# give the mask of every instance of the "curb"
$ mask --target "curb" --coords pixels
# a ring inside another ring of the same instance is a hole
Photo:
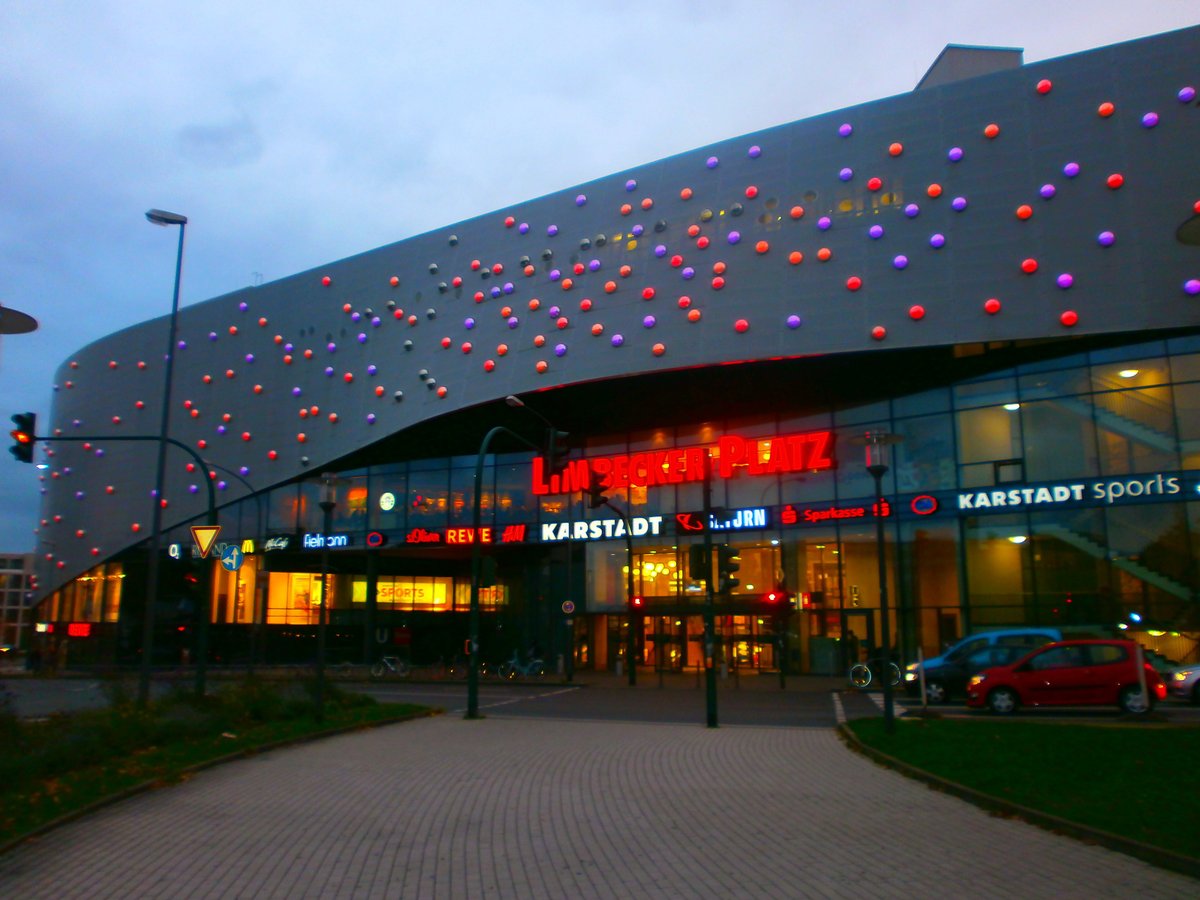
[[[850,749],[885,767],[892,769],[905,776],[924,783],[931,788],[969,802],[989,812],[1017,818],[1047,830],[1131,856],[1158,867],[1200,879],[1200,859],[1181,854],[1065,819],[996,797],[941,777],[907,763],[861,742],[855,733],[844,723],[837,726],[838,734]]]
[[[314,741],[355,731],[392,725],[443,714],[444,710],[434,708],[427,711],[370,722],[347,725],[249,747],[180,769],[174,776],[176,780],[168,781],[157,779],[137,784],[80,808],[66,813],[16,837],[0,843],[0,856],[26,842],[37,838],[59,827],[131,797],[176,783],[184,777],[219,765],[278,749]]]

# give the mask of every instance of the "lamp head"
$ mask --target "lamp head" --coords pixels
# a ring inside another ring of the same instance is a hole
[[[145,214],[148,221],[159,226],[164,226],[176,225],[183,226],[187,224],[188,220],[186,216],[175,213],[157,209],[150,209]]]

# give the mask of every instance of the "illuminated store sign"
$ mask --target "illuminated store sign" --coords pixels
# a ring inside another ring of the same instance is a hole
[[[650,487],[704,481],[706,450],[713,454],[713,476],[728,480],[742,475],[755,476],[824,470],[834,468],[833,448],[834,436],[829,430],[755,439],[732,435],[721,436],[714,445],[648,451],[589,458],[569,462],[561,473],[547,473],[543,457],[534,457],[532,469],[532,492],[536,495],[574,493],[588,488],[593,474],[614,491],[628,487]]]
[[[768,524],[768,511],[764,508],[751,508],[710,514],[707,528],[711,531],[723,531],[767,528]],[[699,513],[676,513],[676,523],[678,531],[682,533],[702,533],[705,529],[703,512]]]
[[[410,544],[426,544],[431,543],[451,545],[469,545],[475,542],[475,529],[468,527],[457,527],[438,532],[422,528],[416,528],[409,531],[406,536],[405,541]],[[508,544],[525,542],[529,527],[523,523],[496,528],[490,526],[480,527],[478,534],[480,544]]]
[[[344,548],[350,546],[350,539],[348,535],[342,534],[334,534],[326,535],[307,533],[303,535],[302,544],[305,549],[331,549]]]
[[[285,551],[290,549],[292,541],[292,535],[281,535],[271,537],[266,540],[263,545],[263,551],[268,552]]]
[[[882,517],[886,518],[892,515],[892,505],[886,500],[868,505],[848,505],[842,506],[830,504],[807,506],[786,505],[780,513],[780,520],[782,525],[813,524],[836,520]]]
[[[541,527],[541,542],[547,542],[596,540],[622,538],[628,534],[623,519],[596,519],[598,520],[555,523],[543,523]],[[628,532],[634,537],[647,535],[658,536],[661,532],[663,516],[651,516],[649,517],[632,517]]]
[[[1008,509],[1059,504],[1086,500],[1101,501],[1111,505],[1125,498],[1144,498],[1175,495],[1181,492],[1180,477],[1158,474],[1153,476],[1082,482],[958,493],[958,510]]]

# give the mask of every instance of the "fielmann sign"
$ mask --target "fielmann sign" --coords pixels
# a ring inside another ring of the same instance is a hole
[[[713,477],[725,479],[831,469],[835,467],[833,452],[834,436],[830,430],[756,438],[724,434],[715,444],[592,457],[568,462],[561,472],[547,472],[544,457],[534,457],[532,468],[532,492],[536,495],[568,494],[585,490],[590,486],[593,475],[609,488],[616,490],[628,487],[648,487],[704,481],[706,452],[711,452],[713,460]]]

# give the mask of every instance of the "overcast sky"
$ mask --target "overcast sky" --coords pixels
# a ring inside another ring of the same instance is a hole
[[[1195,0],[1107,0],[1068,4],[1026,0],[917,2],[766,0],[609,0],[311,3],[306,0],[230,2],[8,0],[0,9],[0,303],[37,317],[38,332],[0,338],[0,420],[29,409],[47,421],[54,371],[73,351],[118,329],[169,312],[178,231],[152,227],[142,215],[153,206],[189,216],[182,293],[184,306],[262,281],[270,281],[477,215],[725,138],[909,91],[947,43],[1019,47],[1028,63],[1198,23]],[[0,457],[0,552],[32,551],[38,507],[37,470]]]

